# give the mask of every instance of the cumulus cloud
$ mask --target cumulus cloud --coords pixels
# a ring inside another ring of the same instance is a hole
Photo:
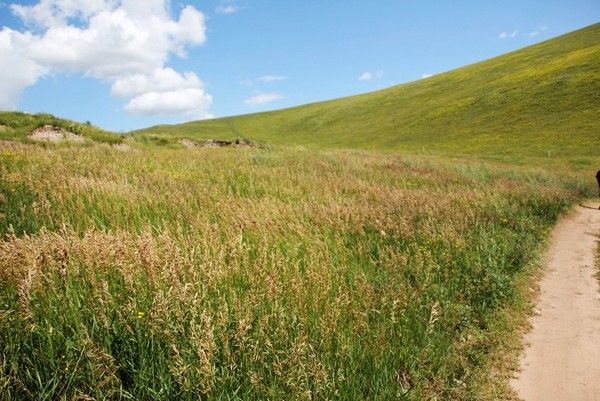
[[[358,80],[361,81],[370,81],[373,79],[373,75],[369,72],[365,72],[359,76]]]
[[[547,29],[547,27],[542,25],[543,26],[539,26],[534,30],[528,33],[529,38],[530,37],[534,37],[539,35]]]
[[[245,100],[245,104],[252,106],[257,106],[267,104],[281,99],[284,97],[280,93],[274,92],[267,93],[258,93],[251,97]]]
[[[427,73],[423,73],[421,77],[423,79],[425,79],[433,76],[434,74]]]
[[[208,95],[201,89],[196,89],[192,88],[184,89],[179,88],[169,91],[155,91],[145,92],[133,98],[126,104],[125,109],[132,114],[145,116],[156,115],[185,115],[194,118],[209,118],[213,116],[208,112],[208,107],[212,102],[212,97]]]
[[[15,109],[20,94],[26,87],[32,85],[43,75],[58,73],[68,73],[81,74],[109,82],[112,95],[129,99],[125,110],[138,114],[178,114],[200,116],[207,114],[212,98],[204,92],[202,83],[193,71],[180,73],[166,66],[170,54],[185,58],[187,48],[206,42],[205,16],[193,6],[185,6],[176,18],[171,17],[168,0],[146,0],[142,2],[134,0],[41,0],[32,6],[10,5],[11,11],[29,27],[30,31],[18,32],[4,26],[0,32],[0,46],[3,56],[0,60],[0,109]],[[181,100],[175,98],[177,93],[182,94]],[[163,95],[164,99],[160,101],[155,99]]]
[[[498,37],[501,39],[515,38],[518,34],[519,30],[514,30],[511,32],[507,32],[505,31],[500,33]]]
[[[44,67],[31,60],[26,50],[32,39],[32,35],[28,33],[25,34],[5,28],[0,31],[0,110],[12,110],[16,109],[19,98],[24,88],[31,86],[47,71]]]
[[[157,69],[150,73],[141,73],[129,75],[123,77],[115,80],[111,88],[111,95],[119,97],[127,97],[137,95],[146,92],[166,92],[181,89],[201,89],[203,86],[202,82],[194,72],[185,72],[181,74],[171,68]]]
[[[383,78],[384,72],[381,68],[374,73],[369,72],[365,72],[358,77],[359,82],[360,81],[370,81],[374,79],[378,79],[379,80]]]

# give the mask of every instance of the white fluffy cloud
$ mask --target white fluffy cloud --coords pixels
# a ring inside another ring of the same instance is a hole
[[[136,115],[185,115],[194,118],[209,118],[213,116],[208,112],[208,108],[212,102],[212,97],[208,95],[201,89],[187,88],[189,89],[178,89],[168,91],[155,91],[145,92],[133,98],[126,104],[125,109],[129,112]]]
[[[381,68],[374,73],[369,72],[365,72],[358,77],[359,82],[360,81],[370,81],[374,79],[379,79],[379,80],[383,78],[384,72]]]
[[[434,74],[427,73],[423,73],[421,77],[423,79],[425,79],[433,76]]]
[[[5,27],[0,32],[0,109],[11,109],[15,107],[21,92],[45,74],[60,73],[82,74],[112,83],[111,94],[119,97],[130,98],[125,110],[138,114],[180,114],[197,117],[207,115],[212,98],[204,92],[202,83],[193,71],[181,73],[165,66],[171,53],[185,58],[187,47],[202,44],[206,39],[205,16],[193,6],[185,6],[175,19],[171,15],[167,0],[41,0],[33,6],[10,5],[12,12],[29,26],[33,31],[17,32]]]
[[[267,104],[281,99],[284,97],[280,93],[274,92],[270,92],[268,93],[258,93],[251,97],[245,100],[245,103],[251,106],[255,106]]]
[[[19,97],[23,89],[34,84],[40,76],[47,71],[44,67],[31,60],[25,50],[32,39],[32,35],[27,33],[23,34],[9,29],[2,29],[0,32],[0,110],[14,110],[17,105]]]
[[[501,39],[514,38],[518,35],[519,31],[520,30],[514,30],[511,32],[501,32],[498,37]]]
[[[148,73],[139,73],[125,76],[114,81],[110,91],[113,96],[122,97],[136,96],[145,92],[165,92],[180,89],[202,89],[203,85],[201,81],[194,72],[186,72],[181,74],[171,68],[161,68]]]
[[[371,73],[369,72],[365,72],[359,76],[358,80],[361,81],[369,81],[373,79],[373,77]]]

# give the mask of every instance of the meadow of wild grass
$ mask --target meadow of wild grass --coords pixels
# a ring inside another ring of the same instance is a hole
[[[535,261],[546,233],[563,210],[594,187],[577,175],[555,175],[536,169],[356,151],[320,151],[299,149],[180,149],[139,145],[123,149],[106,144],[90,146],[40,146],[24,143],[0,142],[0,398],[9,400],[142,399],[390,400],[480,399],[506,393],[505,383],[491,376],[490,359],[506,329],[500,323],[502,312],[519,298],[516,282]]]

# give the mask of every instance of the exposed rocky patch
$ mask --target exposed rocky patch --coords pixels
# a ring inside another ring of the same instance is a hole
[[[200,144],[194,141],[184,138],[178,141],[183,146],[189,149],[194,148],[200,146]]]
[[[258,145],[250,141],[242,139],[231,140],[227,140],[211,139],[201,143],[186,138],[179,140],[180,144],[189,149],[199,147],[211,148],[230,147],[258,147]]]
[[[70,142],[83,142],[84,138],[79,135],[74,134],[68,131],[61,128],[50,125],[45,125],[36,129],[29,135],[29,139],[38,141],[55,142],[67,141]]]
[[[241,139],[237,139],[233,141],[219,140],[210,140],[205,142],[204,147],[222,147],[226,146],[243,147],[257,147],[257,144],[247,140]]]

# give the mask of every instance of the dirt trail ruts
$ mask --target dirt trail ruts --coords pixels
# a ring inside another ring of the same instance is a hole
[[[553,231],[544,274],[541,283],[535,313],[531,320],[532,329],[525,337],[526,350],[520,361],[520,372],[511,385],[525,401],[600,401],[600,290],[595,268],[598,234],[600,230],[600,211],[596,204],[595,209],[580,206],[569,216],[562,220]]]

